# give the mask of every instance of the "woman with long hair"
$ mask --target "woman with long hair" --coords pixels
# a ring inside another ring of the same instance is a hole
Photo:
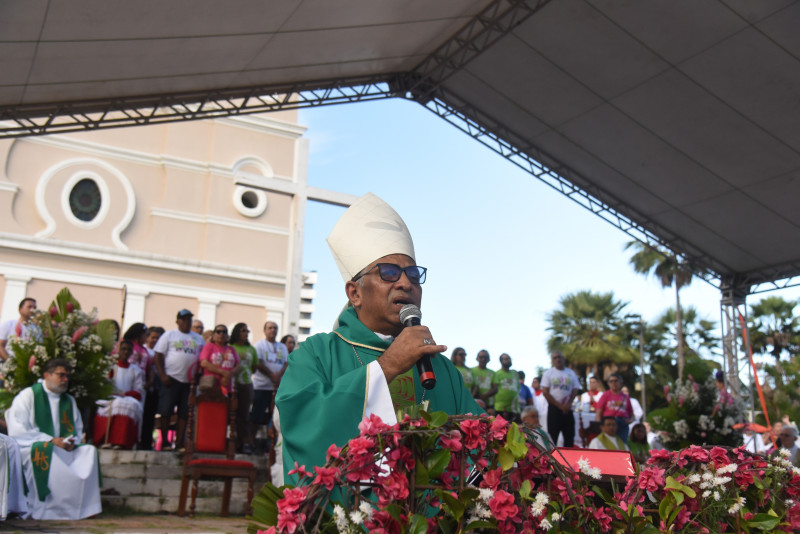
[[[650,457],[649,451],[650,449],[647,439],[647,430],[643,423],[636,423],[631,429],[628,442],[628,446],[636,461],[641,464],[645,463]]]
[[[248,415],[252,404],[253,394],[252,374],[255,370],[257,362],[257,354],[255,348],[250,344],[248,336],[250,332],[248,326],[244,323],[237,323],[232,330],[229,342],[239,356],[240,364],[239,372],[235,375],[238,400],[236,419],[237,433],[237,450],[245,454],[253,454],[253,437],[249,433]]]

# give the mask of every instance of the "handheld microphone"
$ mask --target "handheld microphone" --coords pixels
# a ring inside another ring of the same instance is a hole
[[[421,383],[424,388],[429,390],[434,388],[436,384],[436,379],[430,359],[430,355],[424,354],[416,363],[417,369],[419,374]],[[400,319],[405,327],[421,325],[421,312],[419,308],[412,304],[406,304],[401,309],[399,313]]]

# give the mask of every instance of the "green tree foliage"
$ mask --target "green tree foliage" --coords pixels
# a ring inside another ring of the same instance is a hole
[[[652,273],[659,281],[663,287],[675,287],[676,297],[676,311],[677,363],[678,377],[683,378],[685,364],[684,343],[682,328],[683,321],[681,320],[682,310],[680,303],[680,288],[690,285],[695,271],[690,264],[667,251],[636,241],[632,241],[626,244],[626,249],[633,249],[634,253],[629,261],[635,272],[646,275]]]
[[[678,377],[678,372],[674,356],[677,349],[677,333],[676,314],[674,309],[668,309],[653,322],[645,326],[645,352],[649,367],[645,378],[648,395],[648,405],[651,409],[666,406],[667,402],[663,390],[664,385],[673,384]],[[716,322],[700,318],[695,307],[690,307],[683,310],[683,330],[686,346],[685,375],[690,375],[698,382],[704,382],[719,365],[713,360],[719,358],[719,341]]]
[[[766,363],[759,366],[763,372],[761,376],[769,422],[774,422],[788,414],[793,421],[800,417],[800,363],[797,356],[800,351],[800,320],[793,314],[798,303],[775,296],[769,296],[750,306],[748,332],[753,353],[774,358],[774,363]]]
[[[548,315],[550,336],[547,345],[549,351],[558,350],[562,352],[570,365],[581,375],[585,376],[587,369],[591,369],[594,374],[603,380],[608,373],[618,370],[629,375],[632,371],[629,366],[639,361],[639,354],[637,349],[633,347],[634,332],[624,319],[623,310],[629,304],[615,299],[613,292],[598,293],[585,290],[563,296],[559,302],[559,308]]]

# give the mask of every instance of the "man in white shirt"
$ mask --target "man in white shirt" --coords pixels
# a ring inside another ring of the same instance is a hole
[[[617,423],[615,417],[603,417],[601,427],[602,432],[589,443],[589,449],[614,450],[628,450],[627,446],[617,435]]]
[[[205,343],[202,337],[191,330],[193,313],[187,309],[183,309],[178,312],[176,322],[178,328],[165,332],[159,339],[154,348],[156,369],[161,380],[162,386],[159,396],[159,412],[161,419],[162,451],[169,448],[168,433],[170,420],[177,406],[178,421],[175,448],[180,451],[184,446],[185,433],[188,414],[188,399],[192,379],[197,370],[200,353]]]
[[[45,364],[43,380],[21,391],[14,399],[6,415],[9,433],[19,443],[28,491],[28,516],[37,519],[53,519],[68,520],[81,519],[95,515],[102,511],[97,451],[92,445],[82,445],[83,426],[81,416],[73,397],[66,393],[72,368],[65,359],[54,359]]]
[[[549,404],[547,418],[547,429],[554,443],[558,443],[559,434],[563,434],[563,446],[568,447],[574,446],[575,420],[572,408],[572,404],[581,387],[576,374],[570,369],[565,367],[565,359],[562,353],[555,350],[551,355],[553,367],[544,373],[541,383],[544,396]]]
[[[250,416],[251,428],[251,436],[255,436],[259,426],[266,424],[272,420],[273,401],[275,392],[286,369],[288,362],[288,350],[284,344],[277,341],[278,325],[272,321],[267,321],[264,326],[265,339],[258,342],[255,346],[258,359],[256,369],[252,376],[254,391],[253,402]]]
[[[781,449],[786,449],[789,453],[787,459],[796,467],[800,467],[800,454],[798,454],[798,447],[796,442],[798,437],[798,431],[795,427],[788,425],[783,425],[778,436],[778,450],[772,452],[770,455],[775,456],[779,455]]]
[[[9,344],[10,340],[16,337],[22,340],[29,340],[42,341],[42,333],[38,326],[32,323],[31,319],[37,308],[35,299],[31,298],[24,298],[20,303],[18,308],[20,316],[19,319],[14,319],[3,322],[0,326],[0,361],[6,361],[10,354],[14,354]]]

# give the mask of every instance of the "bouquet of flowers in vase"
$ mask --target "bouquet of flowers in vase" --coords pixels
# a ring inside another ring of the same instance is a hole
[[[741,444],[741,435],[734,430],[734,425],[743,422],[745,417],[745,408],[741,399],[735,399],[726,391],[722,392],[717,388],[715,378],[711,376],[703,383],[696,382],[690,375],[686,380],[676,380],[673,387],[665,386],[665,394],[670,406],[651,411],[647,418],[655,429],[662,431],[661,438],[665,446],[672,450],[681,449],[693,444],[721,445],[733,447]]]
[[[47,310],[38,310],[31,319],[41,335],[9,338],[8,344],[13,354],[5,363],[2,374],[5,382],[5,390],[0,393],[0,409],[8,408],[15,395],[41,378],[43,368],[48,361],[57,358],[64,358],[72,365],[73,371],[70,380],[69,391],[75,398],[80,410],[94,405],[97,400],[110,397],[113,389],[108,377],[116,359],[112,354],[117,333],[115,323],[110,320],[98,321],[96,308],[90,314],[82,311],[79,303],[65,287],[59,293]]]

